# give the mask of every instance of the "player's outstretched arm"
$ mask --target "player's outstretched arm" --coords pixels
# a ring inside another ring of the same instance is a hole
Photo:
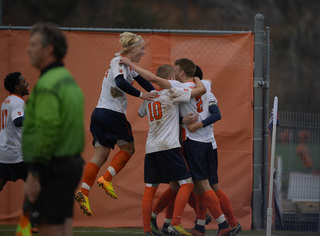
[[[206,93],[206,89],[201,81],[198,77],[194,77],[194,81],[196,85],[196,88],[192,89],[191,96],[191,97],[195,97],[200,96]]]
[[[156,84],[162,88],[169,89],[171,88],[171,83],[167,80],[159,77],[155,75],[149,71],[140,67],[132,62],[126,57],[121,57],[120,62],[119,60],[120,65],[122,63],[130,67],[134,70],[144,78],[149,81]]]

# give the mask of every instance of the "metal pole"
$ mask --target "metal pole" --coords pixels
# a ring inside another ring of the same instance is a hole
[[[257,14],[255,17],[254,42],[254,112],[253,145],[253,183],[252,206],[252,228],[257,230],[262,229],[262,208],[263,204],[262,191],[262,166],[263,142],[262,138],[263,128],[263,65],[264,52],[263,54],[264,40],[264,16],[261,14]]]
[[[269,163],[269,136],[268,132],[269,110],[269,77],[269,73],[270,51],[270,28],[266,26],[265,31],[265,75],[264,100],[264,114],[263,147],[263,202],[263,221],[264,225],[263,228],[265,228],[266,217],[267,215],[268,191],[268,187],[269,181],[268,183]]]

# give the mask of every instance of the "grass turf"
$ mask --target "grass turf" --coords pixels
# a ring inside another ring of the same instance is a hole
[[[132,236],[143,235],[143,230],[140,228],[110,228],[88,227],[74,227],[73,230],[74,236],[128,236]],[[283,231],[272,231],[272,236],[320,236],[320,232],[305,232]],[[16,229],[16,225],[0,225],[0,236],[13,236]],[[238,236],[266,236],[266,230],[251,230],[249,231],[242,231]],[[206,236],[216,236],[216,230],[206,230]],[[36,236],[39,234],[33,234]]]

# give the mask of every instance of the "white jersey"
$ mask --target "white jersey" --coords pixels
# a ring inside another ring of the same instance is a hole
[[[139,115],[142,117],[148,114],[149,122],[149,129],[148,136],[146,144],[146,154],[160,151],[169,150],[175,148],[181,147],[179,140],[179,103],[184,102],[190,101],[191,94],[191,90],[187,89],[177,88],[172,88],[170,89],[164,89],[157,91],[158,95],[153,101],[149,101],[145,100],[142,104],[139,109]],[[154,89],[152,92],[156,92]]]
[[[97,108],[103,108],[112,110],[121,113],[126,114],[127,104],[127,100],[126,93],[119,88],[118,88],[116,84],[115,79],[118,75],[122,74],[124,78],[129,84],[133,84],[134,80],[134,77],[138,76],[138,73],[133,70],[129,67],[123,64],[119,64],[120,58],[120,54],[116,54],[116,57],[112,59],[109,67],[105,74],[102,85],[102,89],[98,103]]]
[[[209,81],[202,80],[202,84],[203,83],[207,91],[204,95],[193,98],[187,103],[180,103],[180,117],[184,117],[190,113],[196,114],[197,112],[199,116],[198,121],[204,120],[211,115],[209,109],[209,105],[217,104],[217,100],[211,92],[211,85]],[[189,132],[187,128],[186,129],[186,124],[182,124],[182,128],[183,136],[182,134],[183,141],[188,138],[195,141],[207,143],[211,142],[215,150],[217,147],[213,131],[213,124],[207,126],[203,128],[198,129],[197,131],[193,133]],[[177,82],[172,83],[173,87],[191,88],[195,88],[195,83],[191,82],[181,83],[177,81]]]
[[[5,100],[2,104],[1,109],[1,120],[0,143],[0,162],[9,164],[23,162],[21,140],[22,142],[22,127],[17,127],[13,124],[13,120],[20,117],[24,116],[25,103],[23,99],[17,95],[11,94]]]

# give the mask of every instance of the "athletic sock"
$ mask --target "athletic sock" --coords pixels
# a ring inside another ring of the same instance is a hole
[[[81,187],[81,191],[84,195],[89,196],[90,191],[97,177],[97,175],[99,171],[99,167],[95,164],[91,162],[89,162],[85,168],[82,185]]]
[[[113,177],[121,171],[129,160],[130,160],[131,156],[130,154],[122,150],[120,150],[113,158],[111,161],[110,166],[109,166],[107,171],[103,176],[104,179],[109,182],[111,181]]]
[[[181,185],[175,200],[174,206],[174,210],[171,224],[174,226],[181,224],[181,218],[185,207],[187,203],[191,192],[192,192],[193,188],[193,183],[186,183]]]
[[[223,215],[220,204],[219,200],[217,196],[213,190],[209,190],[207,191],[206,191],[202,194],[203,198],[204,201],[209,210],[216,220],[222,215]],[[217,223],[219,223],[218,221]]]
[[[202,195],[201,194],[197,194],[196,197],[196,202],[197,206],[196,211],[196,216],[198,220],[202,220],[206,221],[207,209],[207,207]]]
[[[165,218],[167,219],[171,219],[172,220],[174,208],[174,206],[176,195],[169,203],[166,208]],[[170,222],[171,224],[171,221]]]
[[[200,194],[195,194],[196,204],[197,205],[196,210],[196,219],[197,217],[195,228],[198,231],[202,233],[205,233],[205,226],[207,210],[207,207],[203,199],[203,196]]]
[[[205,220],[198,220],[196,221],[195,230],[196,230],[202,233],[205,233]]]
[[[237,225],[237,221],[234,215],[232,207],[229,199],[227,195],[220,189],[216,192],[216,194],[220,202],[221,208],[227,219],[230,226],[232,227],[236,227]]]
[[[169,187],[167,190],[162,193],[157,201],[154,206],[152,212],[157,215],[170,203],[171,199],[174,199],[177,193]]]
[[[197,208],[196,200],[196,196],[194,192],[192,191],[189,197],[188,202],[188,203],[194,210],[196,213],[196,206]]]
[[[145,186],[145,189],[142,201],[142,210],[143,218],[144,232],[149,231],[151,234],[151,224],[150,226],[151,221],[152,203],[157,187],[151,187]]]

